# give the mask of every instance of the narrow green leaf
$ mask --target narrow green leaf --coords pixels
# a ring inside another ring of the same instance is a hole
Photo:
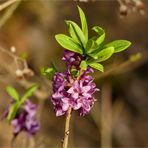
[[[57,67],[55,63],[55,62],[52,61],[51,63],[52,67],[55,71],[58,71]]]
[[[21,104],[24,103],[27,98],[33,95],[33,94],[36,90],[38,87],[38,85],[34,84],[34,85],[27,89],[27,90],[21,99]]]
[[[102,65],[98,63],[89,63],[89,66],[102,72],[104,72],[104,68],[103,65]]]
[[[94,53],[93,56],[96,52],[97,54],[104,45],[102,44],[105,38],[105,33],[103,29],[100,27],[96,26],[91,29],[98,33],[99,37],[97,36],[95,36],[88,40],[86,47],[86,53],[88,54],[92,53],[90,54]]]
[[[14,119],[16,115],[19,108],[19,102],[15,102],[17,103],[14,103],[11,107],[9,111],[9,113],[7,117],[7,119],[9,122],[13,119]]]
[[[105,32],[102,28],[98,26],[95,26],[91,29],[94,30],[97,34],[98,32],[99,37],[96,39],[96,43],[99,45],[104,41],[105,37]]]
[[[73,29],[75,32],[75,33],[79,40],[84,49],[85,49],[87,41],[81,29],[75,22],[71,21],[66,21],[67,23],[72,25]]]
[[[89,40],[88,41],[86,45],[86,48],[87,54],[88,52],[92,47],[94,43],[95,42],[91,39]]]
[[[79,71],[77,69],[73,68],[72,67],[71,72],[72,76],[76,77],[78,75]]]
[[[70,36],[77,42],[81,45],[81,43],[75,31],[76,30],[74,30],[72,25],[66,21],[67,26],[68,24]]]
[[[86,53],[90,53],[94,51],[93,45],[94,47],[94,42],[91,38],[90,41],[89,39],[86,45]]]
[[[18,93],[13,87],[9,86],[5,88],[7,89],[6,90],[8,94],[12,97],[13,97],[13,100],[14,98],[17,102],[19,99],[19,94]]]
[[[101,62],[106,60],[110,58],[114,52],[114,47],[107,47],[109,48],[105,48],[100,51],[99,52],[94,54],[90,54],[90,56],[94,58],[94,60],[95,58],[97,62]]]
[[[84,61],[81,61],[80,67],[82,70],[86,70],[88,65],[87,65],[86,61],[82,60]]]
[[[54,68],[47,68],[43,69],[46,71],[43,72],[48,73],[52,73],[50,72],[54,71]]]
[[[101,46],[96,43],[96,37],[92,37],[94,38],[89,39],[86,45],[86,53],[89,54],[97,51]]]
[[[126,40],[116,40],[114,41],[109,43],[104,46],[108,47],[113,46],[114,48],[114,53],[120,52],[128,48],[131,44],[131,42]]]
[[[55,36],[55,37],[57,41],[62,47],[74,52],[78,53],[83,54],[83,50],[81,46],[75,41],[73,41],[75,40],[63,34],[59,34]]]
[[[82,30],[85,36],[86,40],[87,43],[88,37],[88,28],[87,24],[86,17],[82,9],[78,6],[77,5],[78,8],[80,17]]]
[[[50,67],[42,67],[41,70],[41,75],[45,76],[49,79],[52,79],[53,76],[56,71],[54,67],[48,68]]]

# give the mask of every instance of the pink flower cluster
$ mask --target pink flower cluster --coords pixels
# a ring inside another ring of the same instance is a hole
[[[99,89],[97,89],[92,77],[88,74],[94,71],[92,69],[88,67],[87,70],[81,72],[78,77],[73,77],[71,73],[71,69],[74,67],[78,70],[80,70],[80,67],[79,67],[83,57],[80,55],[76,53],[69,51],[66,50],[63,59],[67,65],[67,69],[65,73],[62,73],[56,72],[54,76],[53,83],[53,92],[51,100],[54,106],[54,109],[56,113],[56,116],[60,116],[66,113],[67,112],[69,107],[70,107],[74,110],[79,110],[81,116],[82,116],[88,113],[91,109],[93,105],[95,100],[93,96],[93,94]]]

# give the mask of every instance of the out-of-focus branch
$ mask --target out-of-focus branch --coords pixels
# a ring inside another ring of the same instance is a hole
[[[115,126],[118,121],[120,116],[121,116],[121,114],[125,107],[125,105],[123,101],[125,99],[118,97],[120,98],[117,98],[113,105],[112,109],[113,117],[113,123],[112,121],[113,128]]]
[[[138,53],[132,56],[126,61],[120,64],[121,65],[116,65],[105,72],[99,75],[97,74],[95,75],[95,79],[101,79],[108,76],[118,74],[125,72],[127,72],[129,70],[131,71],[140,65],[144,62],[148,60],[147,57],[148,53],[140,54],[142,53]],[[140,60],[141,58],[142,56],[142,60]]]
[[[2,8],[0,10],[2,10],[11,4],[13,4],[13,5],[9,7],[9,8],[3,15],[0,20],[0,28],[8,21],[6,20],[10,20],[9,19],[12,15],[14,11],[15,11],[19,4],[20,4],[21,0],[11,0],[7,2],[3,4],[2,4],[0,8]],[[17,3],[14,3],[15,2]]]
[[[45,78],[41,78],[37,76],[33,76],[32,74],[34,81],[30,81],[26,79],[24,78],[26,77],[24,77],[18,81],[17,81],[19,84],[20,85],[26,89],[31,86],[35,83],[39,84],[40,83],[44,83],[39,87],[41,88],[37,90],[34,94],[39,100],[43,100],[47,98],[50,94],[51,92],[45,88],[47,88],[51,86],[49,85],[47,86],[46,80],[43,79]],[[2,63],[4,64],[1,64],[1,68],[5,69],[5,70],[12,78],[15,81],[17,77],[16,78],[17,74],[16,76],[16,71],[18,67],[17,65],[15,68],[12,62],[11,64],[6,61],[4,62],[3,58],[0,58],[0,63]],[[22,63],[23,66],[24,64],[24,68],[28,67],[26,60],[23,59],[12,53],[8,50],[1,48],[0,49],[0,53],[2,53],[6,55],[10,58],[12,58],[13,61],[14,59],[15,64],[19,64],[17,63],[18,61]]]
[[[9,6],[14,3],[18,1],[21,1],[19,0],[10,0],[8,1],[7,1],[4,3],[0,5],[0,11],[1,11]]]
[[[117,0],[118,4],[119,2],[120,8],[120,15],[122,16],[126,16],[129,12],[133,12],[137,11],[141,14],[143,14],[141,15],[145,14],[144,9],[145,6],[143,2],[141,1],[143,0],[127,0],[129,1],[123,0]]]
[[[101,147],[103,148],[108,147],[106,148],[111,148],[112,146],[112,105],[111,100],[112,102],[111,95],[111,87],[109,83],[105,83],[103,86],[102,91],[102,96],[101,111]]]
[[[28,65],[26,61],[26,60],[16,55],[15,54],[16,50],[15,47],[11,47],[10,51],[4,49],[0,47],[0,52],[5,53],[6,54],[14,60],[17,70],[16,71],[16,76],[21,79],[25,77],[25,75],[29,76],[33,76],[34,74],[34,73],[30,68],[29,70]],[[21,63],[22,67],[22,68],[18,65],[21,65],[18,63]]]
[[[119,3],[120,7],[120,15],[123,16],[128,16],[126,15],[130,12],[133,12],[138,11],[141,15],[145,14],[145,13],[144,9],[145,5],[142,1],[143,0],[115,0]],[[93,1],[94,2],[98,0],[75,0],[73,1],[86,2]]]
[[[23,59],[19,57],[14,54],[12,54],[9,50],[3,49],[5,48],[0,47],[0,51],[7,54],[8,55],[14,59],[17,59],[23,62],[25,61]],[[14,47],[13,46],[13,48],[14,48]]]

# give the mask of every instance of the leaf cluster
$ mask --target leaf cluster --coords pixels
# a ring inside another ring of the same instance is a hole
[[[102,64],[99,63],[105,61],[108,59],[115,53],[121,52],[122,51],[128,48],[131,44],[131,42],[126,40],[117,40],[107,43],[105,43],[105,36],[106,36],[105,32],[102,28],[98,26],[95,26],[91,29],[96,32],[96,35],[90,38],[88,36],[88,27],[85,14],[84,13],[82,9],[78,6],[78,9],[80,17],[81,23],[81,27],[80,27],[74,22],[70,20],[67,20],[65,21],[68,27],[69,32],[70,36],[68,36],[64,34],[59,34],[55,35],[55,37],[57,41],[62,47],[66,49],[80,54],[84,56],[86,60],[81,62],[80,68],[81,67],[82,69],[86,69],[87,66],[90,65],[89,66],[98,70],[102,72],[104,71],[104,68]]]

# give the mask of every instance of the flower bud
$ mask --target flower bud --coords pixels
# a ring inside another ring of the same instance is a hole
[[[143,10],[144,8],[144,3],[143,2],[139,0],[140,1],[136,1],[136,8],[139,10]]]
[[[10,49],[11,52],[14,53],[16,52],[16,49],[13,45]]]
[[[23,71],[24,76],[29,77],[33,76],[34,74],[34,73],[31,69],[27,68],[26,67]]]
[[[22,79],[23,78],[23,74],[22,70],[18,69],[17,68],[16,73],[17,78]]]
[[[128,14],[128,10],[126,5],[121,5],[120,8],[120,15],[125,16]]]

